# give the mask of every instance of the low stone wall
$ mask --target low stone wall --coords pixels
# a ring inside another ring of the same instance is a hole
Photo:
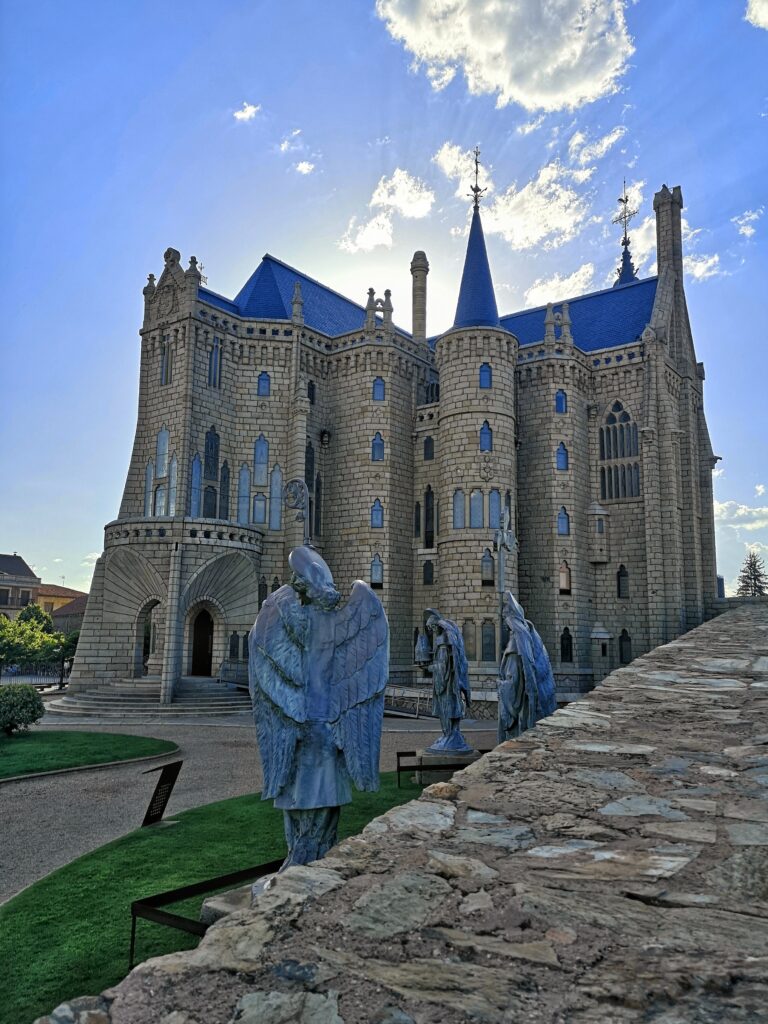
[[[292,869],[281,876],[255,909],[232,914],[213,926],[196,950],[147,961],[105,996],[66,1004],[41,1022],[92,1024],[269,1024],[292,1021],[331,1024],[452,1024],[469,1020],[541,1024],[754,1022],[768,1018],[768,608],[747,605],[717,618],[609,676],[583,700],[570,704],[518,740],[507,742],[451,780],[428,788],[419,800],[392,810],[340,845],[318,866]]]

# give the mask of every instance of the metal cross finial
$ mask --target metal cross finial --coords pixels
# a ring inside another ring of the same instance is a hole
[[[479,175],[479,168],[480,162],[479,160],[480,150],[479,146],[476,146],[474,152],[475,174],[475,182],[474,186],[471,186],[471,193],[473,197],[473,202],[475,210],[479,208],[479,204],[483,194],[487,191],[487,188],[480,188],[478,183]]]
[[[626,179],[623,180],[623,195],[617,199],[620,205],[620,209],[616,216],[612,219],[612,223],[616,224],[621,223],[623,226],[623,231],[622,246],[626,247],[630,244],[627,231],[629,221],[638,214],[638,210],[629,207],[629,199],[626,189]]]

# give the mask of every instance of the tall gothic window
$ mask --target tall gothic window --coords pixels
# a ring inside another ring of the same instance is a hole
[[[371,461],[384,461],[384,441],[380,432],[377,431],[372,441],[371,448]]]
[[[629,586],[629,574],[624,564],[621,564],[616,574],[617,584],[617,598],[628,599],[630,595]]]
[[[144,495],[144,517],[150,517],[152,513],[152,508],[154,484],[154,464],[152,460],[149,460],[145,468]]]
[[[479,450],[482,452],[489,452],[493,450],[493,431],[489,424],[488,420],[485,419],[479,433]]]
[[[227,460],[225,460],[221,468],[219,503],[219,519],[224,520],[229,520],[230,481],[230,472]]]
[[[315,486],[314,526],[314,536],[319,538],[322,534],[322,479],[319,473],[316,475]]]
[[[157,434],[156,447],[156,456],[155,471],[156,477],[161,478],[167,476],[168,470],[169,432],[164,425]]]
[[[370,570],[371,587],[374,589],[381,589],[383,586],[383,571],[384,573],[383,561],[377,552],[371,561]]]
[[[565,507],[563,506],[558,513],[557,520],[557,535],[566,536],[570,535],[570,519]]]
[[[462,627],[462,636],[464,644],[466,657],[470,661],[475,661],[477,656],[476,647],[476,639],[475,624],[473,620],[465,620]]]
[[[416,502],[414,506],[414,537],[418,539],[421,535],[421,506],[420,502]]]
[[[252,505],[252,516],[254,524],[259,525],[265,525],[267,521],[267,500],[266,495],[262,492],[258,492],[253,496]]]
[[[314,406],[316,399],[316,386],[314,381],[310,380],[307,386],[307,393],[310,404]]]
[[[372,399],[375,401],[385,401],[385,383],[383,377],[376,377],[373,382],[372,389]]]
[[[201,500],[201,490],[202,464],[199,454],[196,453],[192,461],[191,474],[190,499],[190,515],[194,518],[200,516]]]
[[[160,384],[164,386],[170,384],[172,380],[172,355],[168,337],[167,335],[161,344],[160,355]]]
[[[510,528],[511,528],[513,524],[512,513],[512,504],[511,491],[507,490],[505,493],[504,506],[507,513],[508,517],[507,521]]]
[[[203,518],[215,519],[217,506],[217,493],[215,487],[209,485],[204,488],[203,495]]]
[[[561,633],[560,642],[560,660],[564,663],[569,663],[573,662],[573,640],[569,628],[565,627]]]
[[[282,510],[283,500],[282,496],[283,486],[283,479],[281,467],[276,464],[273,468],[270,477],[269,508],[269,528],[272,530],[280,530],[282,525]]]
[[[425,461],[430,461],[434,459],[434,439],[430,436],[424,437],[423,450],[423,457]]]
[[[211,480],[218,480],[219,448],[219,436],[216,431],[214,426],[212,426],[206,433],[205,439],[204,460],[204,478]]]
[[[558,390],[555,395],[555,414],[563,414],[567,413],[567,393],[563,390]]]
[[[247,525],[249,521],[251,478],[249,467],[244,463],[239,470],[238,483],[237,522],[242,525]]]
[[[492,489],[489,494],[489,528],[495,530],[500,528],[501,524],[501,497],[499,489]]]
[[[639,455],[639,441],[637,425],[621,402],[617,400],[612,405],[599,430],[599,443],[600,459],[603,464],[600,468],[600,491],[602,500],[621,500],[640,496],[640,467],[638,459]]]
[[[178,465],[175,453],[170,460],[168,479],[168,515],[172,517],[176,515],[177,494],[178,470]]]
[[[253,476],[255,486],[265,486],[268,481],[269,443],[262,432],[254,444],[254,454],[253,461],[254,463]]]
[[[568,470],[569,466],[569,457],[568,450],[564,443],[560,441],[556,453],[556,466],[557,470],[562,471]]]
[[[212,347],[209,351],[208,358],[208,386],[211,387],[219,388],[221,384],[221,345],[219,337],[214,337]]]
[[[271,392],[271,382],[269,373],[263,370],[259,375],[257,382],[257,397],[269,397]]]
[[[310,494],[312,493],[315,470],[315,451],[312,442],[308,438],[305,448],[305,481],[309,490]]]
[[[272,580],[271,591],[273,593],[280,589],[280,583],[279,579],[276,575]]]
[[[434,564],[432,560],[428,560],[424,562],[423,569],[423,585],[433,585],[434,581]]]
[[[632,660],[632,645],[631,638],[626,629],[622,629],[619,638],[619,662],[623,665],[629,664]]]
[[[267,581],[264,575],[262,575],[259,580],[258,587],[258,607],[261,608],[268,595],[268,586]]]
[[[481,558],[481,586],[493,586],[495,582],[494,560],[489,548],[486,548]]]
[[[571,594],[571,571],[567,561],[564,560],[560,565],[559,570],[559,593],[564,595]]]
[[[166,516],[167,512],[167,485],[163,483],[158,485],[155,489],[153,515],[159,517]]]
[[[484,501],[483,492],[478,489],[474,489],[470,495],[470,528],[483,528],[484,524],[484,520],[483,505]]]
[[[480,365],[479,374],[479,385],[480,389],[490,389],[492,386],[492,369],[489,363],[484,363]]]
[[[482,622],[481,635],[481,660],[485,663],[492,663],[496,661],[496,630],[494,622],[490,620],[486,620]]]
[[[370,524],[372,528],[383,528],[384,524],[384,513],[381,501],[377,497],[371,507],[370,514]]]
[[[434,547],[435,535],[435,516],[434,493],[431,486],[427,486],[424,496],[424,543],[425,547],[430,549]]]
[[[465,495],[463,489],[459,488],[454,491],[453,498],[453,529],[461,529],[465,528],[466,513],[465,504]]]

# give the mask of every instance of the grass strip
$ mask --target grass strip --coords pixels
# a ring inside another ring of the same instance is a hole
[[[27,1024],[69,998],[97,993],[121,980],[126,975],[130,932],[130,905],[132,900],[282,857],[285,851],[281,812],[255,794],[203,806],[174,816],[175,826],[139,829],[80,858],[33,885],[0,908],[0,1024]],[[421,788],[403,780],[403,789],[397,789],[395,773],[384,773],[378,793],[355,793],[352,804],[342,808],[340,837],[357,834],[374,817],[417,796]],[[196,945],[198,938],[141,920],[137,924],[137,956],[140,960]],[[197,918],[201,898],[167,909]]]
[[[0,736],[0,780],[20,775],[51,771],[83,766],[90,766],[140,757],[170,753],[176,749],[176,744],[169,741],[145,737],[110,733],[46,730],[18,734],[11,737]]]

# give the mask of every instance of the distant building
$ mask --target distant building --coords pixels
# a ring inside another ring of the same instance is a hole
[[[60,585],[44,583],[40,585],[36,601],[45,612],[52,614],[75,599],[80,598],[87,598],[87,593]]]
[[[52,615],[54,630],[67,634],[81,629],[89,595],[84,593],[53,611]]]
[[[97,563],[70,688],[106,687],[145,673],[156,680],[161,701],[169,703],[182,676],[216,676],[224,662],[246,657],[248,632],[267,594],[289,580],[288,552],[302,541],[302,525],[284,505],[285,482],[299,477],[309,488],[312,537],[345,594],[358,577],[379,591],[390,620],[392,681],[415,680],[414,643],[426,607],[437,607],[462,628],[473,685],[493,687],[504,638],[499,629],[495,535],[507,512],[519,545],[508,555],[506,585],[515,592],[548,647],[561,700],[578,695],[620,665],[701,623],[717,592],[711,470],[715,464],[704,414],[704,369],[695,352],[684,294],[680,188],[663,186],[655,196],[658,274],[639,281],[632,265],[625,223],[624,249],[615,287],[500,317],[477,202],[473,214],[454,325],[431,339],[426,328],[427,257],[419,250],[411,262],[413,334],[395,326],[390,290],[359,305],[268,254],[232,300],[205,288],[195,257],[182,269],[178,250],[166,249],[162,275],[144,288],[138,423],[119,516],[105,527],[105,551]]]
[[[41,581],[21,556],[14,554],[0,554],[0,614],[8,619],[15,619],[26,606],[37,601]]]

